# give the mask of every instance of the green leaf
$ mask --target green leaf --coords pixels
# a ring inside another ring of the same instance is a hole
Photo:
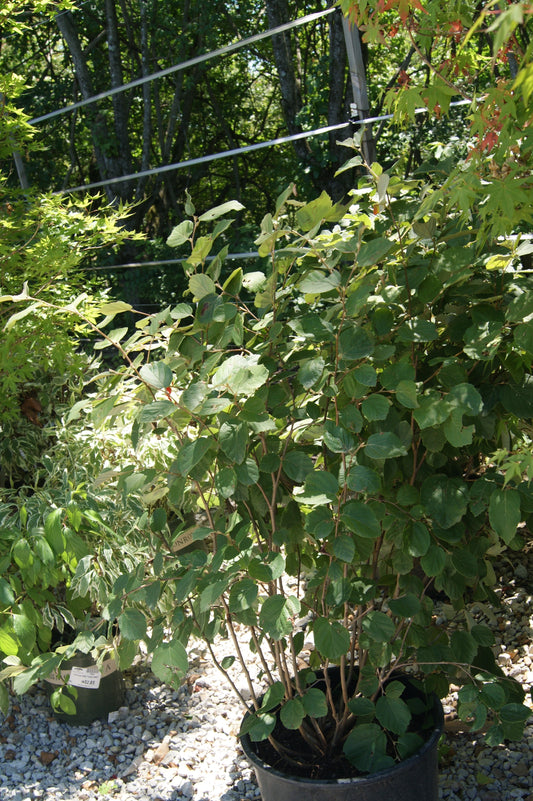
[[[341,561],[348,563],[352,562],[355,556],[355,545],[352,538],[347,535],[340,535],[333,540],[332,547],[332,551],[334,556]]]
[[[407,449],[398,436],[391,432],[380,432],[375,434],[370,435],[366,443],[365,452],[368,457],[375,460],[381,460],[406,455]]]
[[[105,303],[100,306],[98,310],[103,314],[107,316],[114,316],[114,315],[126,312],[131,311],[133,307],[129,304],[121,301],[115,301],[113,302]]]
[[[128,608],[118,617],[118,624],[121,635],[129,640],[140,640],[145,638],[147,630],[147,626],[145,617],[141,611],[133,608]]]
[[[492,528],[505,543],[509,544],[516,535],[516,531],[521,519],[520,494],[515,489],[509,489],[503,490],[497,489],[492,492],[490,497],[489,508],[489,521]]]
[[[275,640],[279,640],[291,633],[293,627],[291,618],[299,613],[300,609],[300,603],[297,598],[290,596],[274,595],[268,597],[262,605],[259,617],[259,622],[261,627],[267,635],[271,637]]]
[[[319,506],[333,501],[336,497],[339,487],[336,477],[330,473],[323,471],[314,470],[305,477],[304,490],[301,495],[296,496],[297,501],[313,506]]]
[[[173,228],[171,233],[166,240],[166,244],[171,247],[177,247],[183,244],[190,239],[194,229],[194,223],[190,220],[184,220],[183,222]]]
[[[350,699],[348,704],[350,712],[358,718],[358,724],[370,722],[375,718],[375,704],[371,699],[363,696],[355,696]]]
[[[391,598],[389,601],[389,607],[393,614],[406,618],[414,617],[419,612],[421,607],[420,601],[414,594],[410,593],[395,599]]]
[[[272,552],[263,554],[262,558],[255,558],[251,560],[248,566],[248,572],[253,579],[267,583],[275,581],[282,576],[285,570],[286,564],[284,555],[279,552]]]
[[[230,275],[226,280],[222,286],[223,292],[229,295],[237,296],[241,290],[243,281],[243,274],[241,268],[236,268]]]
[[[187,443],[181,448],[174,464],[175,470],[183,476],[188,476],[194,468],[209,451],[213,444],[213,440],[208,437],[200,437],[197,439]]]
[[[264,365],[258,364],[259,357],[255,355],[236,355],[227,358],[215,372],[212,378],[212,383],[215,388],[225,388],[236,396],[252,397],[258,389],[265,384],[269,377],[268,369]]]
[[[438,332],[434,323],[422,318],[412,318],[403,323],[398,330],[397,334],[399,341],[410,342],[430,342],[438,339]]]
[[[343,747],[343,751],[350,762],[357,767],[359,771],[365,773],[373,771],[376,760],[386,754],[387,740],[385,733],[381,727],[375,723],[363,723],[350,730]]]
[[[478,574],[478,561],[474,555],[465,548],[454,550],[452,554],[452,563],[457,572],[468,578],[475,578]]]
[[[177,407],[174,403],[168,400],[159,400],[147,404],[142,407],[137,417],[140,424],[142,424],[159,421],[163,418],[172,414],[176,411]]]
[[[422,556],[420,562],[422,568],[425,574],[429,577],[440,575],[443,571],[446,563],[446,554],[444,550],[438,546],[432,544],[427,553]]]
[[[355,441],[351,434],[343,427],[335,425],[330,421],[326,421],[324,428],[324,442],[327,448],[334,453],[349,453],[355,446]]]
[[[12,633],[7,630],[5,626],[0,629],[0,653],[7,655],[17,655],[20,647],[18,642],[15,638]]]
[[[333,204],[328,194],[323,190],[321,195],[298,210],[296,214],[297,223],[302,230],[306,232],[309,231],[328,217],[333,208]]]
[[[11,587],[10,583],[4,578],[0,577],[0,605],[2,606],[11,607],[15,602],[15,596]]]
[[[380,724],[388,731],[398,734],[405,734],[411,720],[411,713],[408,706],[401,698],[391,697],[386,695],[377,699],[376,704],[376,717]]]
[[[198,221],[201,222],[206,222],[214,220],[233,211],[240,211],[245,208],[239,201],[231,200],[210,209],[199,216]]]
[[[320,718],[326,716],[328,712],[328,706],[326,697],[324,692],[317,688],[310,687],[305,693],[302,698],[303,706],[306,714],[313,718]]]
[[[231,467],[225,467],[218,471],[215,476],[215,483],[216,489],[222,498],[227,499],[233,497],[236,491],[238,480],[236,472]]]
[[[193,249],[187,260],[186,264],[193,267],[197,267],[204,263],[212,248],[214,243],[214,236],[199,236],[194,243]]]
[[[172,372],[168,365],[161,361],[148,364],[144,364],[139,371],[142,379],[151,386],[158,388],[166,388],[171,385],[173,378]]]
[[[442,399],[440,395],[435,392],[429,392],[424,396],[419,398],[419,406],[414,410],[413,415],[421,429],[431,428],[439,425],[446,421],[451,412],[453,407],[449,402]]]
[[[462,410],[453,410],[449,418],[445,422],[442,429],[448,442],[454,447],[459,448],[472,443],[475,427],[473,424],[468,426],[463,425],[463,414]]]
[[[237,613],[253,607],[257,599],[259,590],[255,581],[251,579],[243,578],[231,587],[229,595],[229,609],[231,613]]]
[[[248,428],[246,424],[236,420],[227,420],[220,426],[219,436],[221,448],[231,461],[242,464],[246,458],[248,439]]]
[[[281,681],[277,681],[269,686],[262,699],[260,708],[261,713],[269,711],[279,706],[285,697],[285,687]]]
[[[303,484],[307,475],[313,470],[313,461],[308,455],[298,450],[288,450],[283,459],[283,471],[287,477],[298,484]]]
[[[228,585],[228,577],[224,577],[217,580],[212,580],[201,592],[199,598],[199,606],[200,612],[205,612],[215,605],[218,600],[226,590]]]
[[[469,632],[458,630],[452,633],[450,640],[450,649],[453,660],[465,664],[471,665],[477,653],[478,648],[478,644],[473,636]]]
[[[4,682],[0,682],[0,711],[6,718],[9,711],[9,693],[7,687]]]
[[[55,509],[46,516],[44,528],[45,530],[45,534],[49,544],[57,555],[61,554],[65,549],[65,538],[63,532],[62,521],[64,510],[60,509]]]
[[[337,289],[341,282],[340,275],[336,272],[328,273],[324,273],[318,270],[314,270],[307,274],[298,284],[299,288],[304,294],[313,295],[317,295],[327,293]]]
[[[33,554],[29,544],[26,538],[22,537],[13,545],[12,552],[12,557],[17,565],[23,570],[31,566],[34,560]]]
[[[363,492],[371,495],[379,492],[381,488],[381,480],[380,476],[376,471],[362,465],[355,465],[350,470],[346,479],[346,484],[348,488],[355,492]]]
[[[372,509],[366,503],[359,501],[350,501],[343,506],[341,512],[341,521],[347,528],[361,538],[373,540],[377,539],[381,533],[381,528],[378,520]]]
[[[451,478],[441,474],[437,474],[430,477],[423,482],[421,489],[421,502],[425,509],[428,516],[439,526],[443,529],[447,529],[460,521],[466,513],[468,505],[468,488],[459,478]]]
[[[346,628],[338,621],[331,621],[325,618],[319,617],[313,622],[313,631],[316,648],[324,658],[335,661],[347,653],[350,646],[350,635]]]
[[[295,730],[299,728],[305,716],[305,710],[302,701],[298,698],[291,698],[281,707],[280,714],[280,720],[284,727],[290,730]]]
[[[200,273],[190,276],[188,287],[193,296],[193,301],[198,301],[207,296],[216,294],[216,287],[212,279],[208,275]]]
[[[357,262],[360,267],[369,267],[378,264],[390,250],[393,246],[393,242],[387,239],[381,238],[377,238],[362,245],[357,256]]]
[[[398,383],[396,390],[396,396],[399,403],[407,409],[415,409],[419,406],[418,402],[417,387],[415,381],[409,381],[403,380]]]
[[[420,735],[412,732],[406,732],[399,737],[397,743],[397,747],[401,760],[404,760],[413,755],[423,747],[424,741]]]
[[[52,549],[44,537],[35,537],[33,547],[36,555],[44,565],[50,566],[55,564],[56,558]]]
[[[374,342],[370,335],[362,328],[354,324],[343,327],[339,337],[339,354],[341,359],[348,361],[358,360],[372,355],[374,348]]]
[[[151,663],[151,669],[156,677],[165,683],[176,688],[180,687],[186,675],[188,668],[188,659],[186,651],[182,644],[175,639],[170,642],[163,643],[157,646],[154,650]]]
[[[199,408],[205,399],[208,393],[208,387],[204,382],[199,381],[192,384],[182,392],[180,400],[181,404],[190,411],[194,412]]]
[[[262,741],[268,738],[274,729],[277,719],[275,715],[263,714],[259,715],[255,714],[250,714],[245,716],[241,725],[239,736],[241,737],[247,734],[252,742],[257,742]]]
[[[370,421],[384,420],[387,417],[391,404],[388,398],[378,394],[373,394],[364,400],[361,405],[361,410],[365,418]]]
[[[35,624],[29,620],[25,614],[18,614],[14,613],[11,617],[14,632],[26,652],[30,653],[32,650],[36,642],[36,636],[37,634]]]
[[[413,557],[420,557],[426,554],[430,546],[431,540],[427,527],[419,521],[414,521],[407,529],[404,538],[405,545],[407,553]]]
[[[377,642],[390,642],[394,636],[395,630],[394,622],[384,613],[376,610],[371,610],[363,619],[362,625],[363,629],[369,636],[373,640]]]
[[[322,376],[325,364],[324,359],[319,357],[305,361],[302,363],[298,371],[297,376],[300,383],[304,389],[309,389],[315,385],[320,380]]]

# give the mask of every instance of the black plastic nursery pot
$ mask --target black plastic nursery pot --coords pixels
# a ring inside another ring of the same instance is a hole
[[[304,801],[438,801],[438,743],[443,730],[444,720],[442,704],[435,695],[433,701],[434,724],[428,738],[418,752],[389,769],[365,776],[350,778],[326,779],[315,779],[293,776],[269,765],[257,753],[257,744],[251,741],[248,735],[241,736],[240,741],[245,754],[255,772],[263,801],[295,801],[300,798]]]
[[[76,714],[70,714],[54,710],[54,714],[57,719],[75,725],[87,725],[98,719],[106,718],[109,712],[116,710],[124,704],[125,686],[122,674],[113,658],[108,656],[99,668],[90,654],[79,653],[62,663],[60,675],[52,675],[46,679],[46,684],[49,695],[60,686],[65,684],[75,687],[77,692],[77,698],[73,699],[76,707]]]

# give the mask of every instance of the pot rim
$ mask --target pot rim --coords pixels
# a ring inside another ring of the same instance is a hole
[[[239,741],[246,757],[253,767],[267,772],[294,784],[325,785],[331,786],[338,785],[348,785],[352,784],[361,785],[376,783],[393,775],[407,771],[417,762],[424,758],[427,753],[436,746],[444,727],[444,713],[442,704],[437,695],[432,693],[436,718],[431,734],[418,751],[406,759],[397,763],[392,767],[369,775],[334,779],[315,779],[291,775],[271,766],[260,758],[252,749],[252,742],[248,734],[239,737]]]

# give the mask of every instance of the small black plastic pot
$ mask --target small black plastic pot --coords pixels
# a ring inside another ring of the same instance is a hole
[[[438,742],[443,730],[444,720],[442,704],[435,695],[433,701],[434,724],[428,738],[418,752],[391,768],[371,775],[351,778],[327,779],[313,779],[293,776],[270,766],[256,752],[255,745],[246,734],[240,738],[241,745],[247,758],[255,772],[263,801],[355,801],[438,801]]]
[[[46,678],[46,686],[49,695],[60,686],[64,684],[74,686],[77,692],[77,697],[73,699],[76,707],[76,714],[70,714],[54,710],[54,716],[59,720],[75,725],[87,725],[98,719],[106,718],[109,712],[116,710],[124,704],[125,686],[122,674],[113,658],[105,658],[100,670],[90,654],[79,653],[62,663],[60,676]]]

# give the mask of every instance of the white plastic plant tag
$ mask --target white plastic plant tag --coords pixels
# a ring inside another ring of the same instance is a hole
[[[85,668],[79,667],[73,667],[70,672],[70,676],[68,684],[72,686],[89,689],[98,689],[100,684],[101,676],[100,672],[97,667],[89,667]]]

